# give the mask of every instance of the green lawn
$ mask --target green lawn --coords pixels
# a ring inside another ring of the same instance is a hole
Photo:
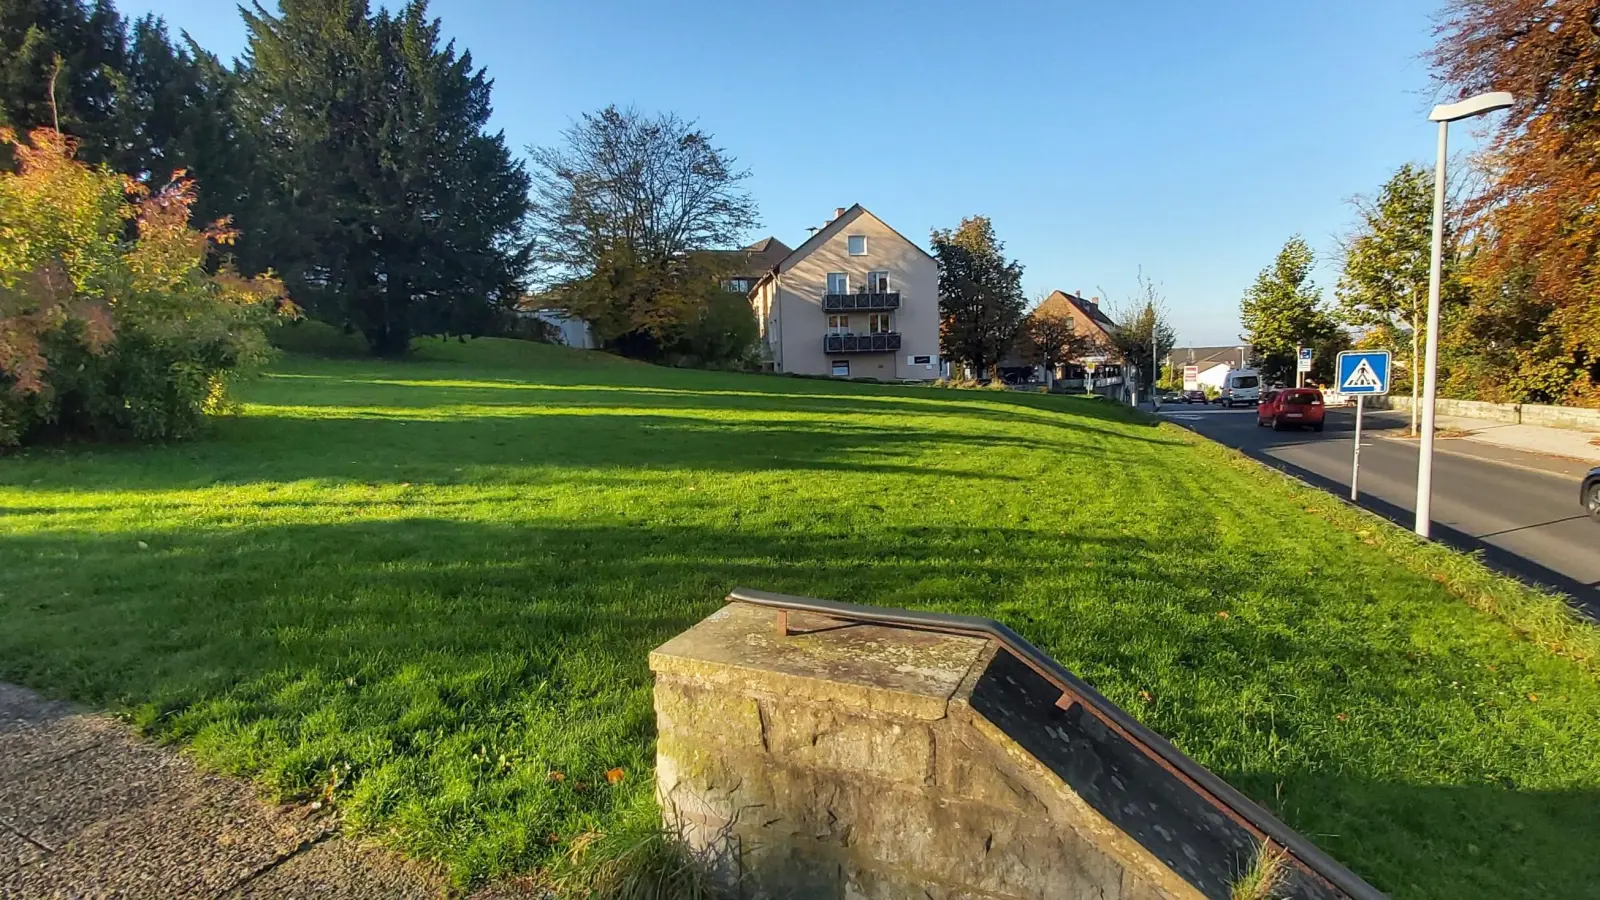
[[[201,442],[157,448],[35,450],[0,462],[0,678],[127,713],[158,737],[184,744],[209,763],[301,797],[330,789],[350,825],[474,879],[534,868],[580,832],[611,827],[650,803],[653,722],[646,652],[707,613],[736,585],[861,602],[982,613],[1007,622],[1394,897],[1572,897],[1600,886],[1600,691],[1583,635],[1563,628],[1548,601],[1184,432],[1089,401],[668,370],[528,343],[427,343],[409,363],[289,357],[244,390],[245,408]]]

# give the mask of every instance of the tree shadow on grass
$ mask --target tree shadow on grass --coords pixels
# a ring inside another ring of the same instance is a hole
[[[1056,442],[1026,435],[966,431],[897,423],[890,417],[868,422],[654,414],[597,409],[586,413],[534,406],[522,414],[469,414],[416,417],[393,411],[352,411],[324,418],[259,413],[222,423],[215,440],[151,449],[103,452],[95,466],[54,466],[30,472],[43,487],[141,489],[247,484],[317,478],[373,484],[402,483],[458,484],[493,475],[495,481],[515,484],[561,477],[550,470],[630,470],[645,475],[670,471],[732,473],[808,472],[924,476],[932,474],[958,481],[1018,481],[1018,476],[995,470],[982,459],[989,450],[1014,450],[1080,458],[1089,466],[1109,461],[1113,455],[1098,442]],[[15,505],[0,511],[18,513],[38,509]]]
[[[483,875],[544,860],[547,836],[603,825],[629,791],[648,792],[652,723],[646,658],[650,649],[710,612],[734,585],[862,602],[982,614],[1002,619],[1397,897],[1549,897],[1548,886],[1593,883],[1594,860],[1571,846],[1597,835],[1590,790],[1551,794],[1522,781],[1521,767],[1551,752],[1541,730],[1500,712],[1458,710],[1461,683],[1485,688],[1480,620],[1448,598],[1400,605],[1297,574],[1298,559],[1244,559],[1200,568],[1141,539],[937,525],[836,533],[640,522],[495,522],[403,518],[139,532],[142,548],[126,533],[48,531],[7,537],[0,577],[0,677],[106,706],[127,708],[158,735],[192,744],[204,759],[291,792],[313,793],[340,772],[340,801],[355,826],[388,833],[405,848]],[[1508,647],[1493,657],[1505,683],[1538,675],[1549,661],[1535,648]],[[612,766],[640,776],[616,793],[594,787]],[[1498,759],[1461,755],[1492,730]],[[1423,575],[1393,575],[1423,598],[1435,589]],[[1572,758],[1527,776],[1546,781]],[[1419,646],[1413,635],[1426,626],[1437,646]],[[1271,592],[1259,615],[1246,598]],[[1594,775],[1568,768],[1568,784]]]
[[[380,372],[350,369],[337,372],[284,372],[269,376],[253,395],[265,402],[332,407],[372,402],[379,397],[402,407],[503,406],[623,407],[652,409],[855,416],[949,416],[1005,425],[1024,425],[1099,434],[1169,446],[1180,442],[1138,435],[1139,428],[1105,428],[1103,424],[1152,427],[1160,421],[1120,405],[1061,396],[1005,392],[943,390],[910,386],[869,385],[650,368],[640,372],[630,368],[555,373],[489,371],[490,377],[458,378],[465,373],[423,367]],[[316,384],[315,391],[302,388],[301,384]]]

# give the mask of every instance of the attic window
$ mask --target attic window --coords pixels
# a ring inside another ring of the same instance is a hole
[[[850,235],[847,237],[848,253],[852,256],[862,256],[866,255],[866,235]]]

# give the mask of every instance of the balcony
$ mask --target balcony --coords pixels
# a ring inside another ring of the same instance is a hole
[[[823,300],[823,310],[828,313],[863,311],[864,312],[897,310],[900,306],[900,293],[896,291],[889,292],[868,292],[839,294],[831,293],[825,294]]]
[[[901,335],[898,331],[872,334],[829,334],[824,336],[824,353],[834,353],[894,352],[901,348]]]

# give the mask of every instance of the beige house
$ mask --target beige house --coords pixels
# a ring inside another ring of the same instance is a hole
[[[837,210],[834,218],[764,274],[749,293],[760,327],[763,358],[775,372],[897,380],[932,380],[940,375],[937,263],[928,253],[859,205]]]

